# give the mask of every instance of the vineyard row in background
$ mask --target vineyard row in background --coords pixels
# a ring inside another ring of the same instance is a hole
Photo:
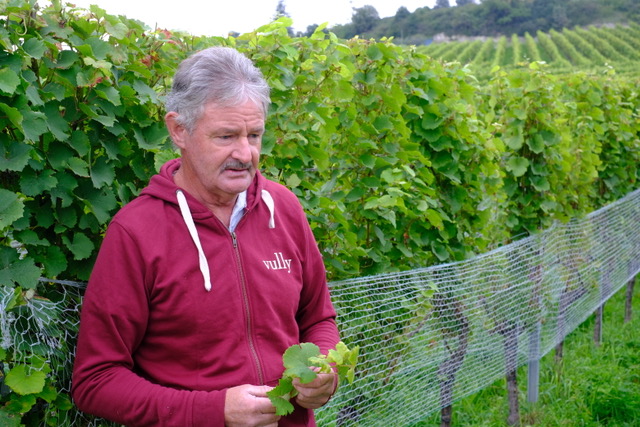
[[[271,86],[273,101],[263,144],[262,171],[293,189],[305,208],[332,281],[407,270],[466,259],[588,213],[638,188],[640,156],[640,99],[638,79],[609,70],[598,74],[581,73],[558,75],[537,61],[518,68],[498,70],[482,83],[463,65],[444,63],[388,41],[341,40],[320,28],[309,38],[291,38],[286,31],[292,20],[283,18],[252,33],[233,38],[209,38],[149,29],[139,22],[111,15],[95,6],[90,11],[54,4],[37,10],[35,0],[11,0],[0,12],[0,282],[6,302],[2,320],[13,319],[39,301],[59,301],[57,282],[39,282],[40,277],[59,280],[87,280],[106,225],[117,209],[136,195],[163,161],[175,155],[163,124],[163,98],[178,63],[192,51],[213,45],[236,46],[260,67]],[[54,426],[56,415],[68,409],[68,372],[51,358],[51,345],[19,345],[31,332],[28,328],[5,335],[0,355],[6,380],[0,390],[0,412],[28,419],[43,417]],[[73,355],[73,332],[65,329],[52,337],[56,354]],[[57,325],[56,311],[47,314],[47,325]]]
[[[552,30],[548,32],[538,31],[534,34],[503,36],[496,38],[482,38],[471,40],[434,43],[419,49],[423,53],[445,61],[458,61],[464,64],[469,64],[477,74],[487,77],[491,69],[497,66],[509,68],[520,66],[524,63],[534,61],[543,61],[549,64],[554,73],[572,73],[580,70],[594,72],[614,68],[618,74],[640,76],[640,26],[635,23],[626,25],[565,28],[560,31]]]

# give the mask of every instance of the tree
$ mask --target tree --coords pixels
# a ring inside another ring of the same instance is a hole
[[[380,19],[379,15],[377,11],[372,5],[366,5],[360,8],[353,8],[352,21],[356,34],[361,34],[366,32],[372,29],[377,23]]]
[[[290,17],[290,16],[286,10],[285,3],[284,5],[284,0],[279,0],[277,5],[276,7],[276,11],[272,20],[276,20],[282,17]],[[287,27],[288,34],[292,36],[294,35],[293,28],[291,27]]]
[[[468,4],[475,4],[475,1],[473,0],[456,0],[456,4],[459,8],[459,6],[464,6]]]
[[[566,8],[563,4],[553,5],[552,20],[552,28],[560,30],[569,26],[569,20],[566,13]]]
[[[555,4],[555,0],[534,0],[531,4],[531,9],[532,17],[537,26],[538,29],[544,32],[548,31],[552,27],[553,9]]]
[[[395,19],[398,20],[404,19],[405,18],[411,15],[411,14],[408,9],[404,6],[400,6],[402,7],[399,7],[395,15]]]
[[[437,0],[435,5],[434,8],[435,9],[445,8],[449,8],[450,6],[449,0]]]
[[[285,3],[284,5],[284,0],[279,0],[276,8],[276,12],[273,20],[275,20],[282,17],[290,17],[290,16],[286,10]]]

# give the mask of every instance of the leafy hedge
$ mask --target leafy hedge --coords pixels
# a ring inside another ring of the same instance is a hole
[[[162,101],[175,67],[189,52],[211,45],[231,45],[246,53],[262,69],[272,87],[273,105],[263,146],[263,173],[291,187],[303,203],[327,264],[330,280],[413,268],[462,259],[550,225],[554,221],[578,217],[637,188],[640,159],[640,98],[637,81],[609,74],[553,76],[538,62],[525,69],[494,72],[490,82],[479,84],[465,67],[442,63],[386,40],[341,40],[319,28],[310,38],[289,38],[287,17],[239,38],[208,38],[148,29],[140,22],[110,15],[94,6],[89,11],[62,5],[57,1],[42,10],[34,0],[12,0],[3,3],[0,24],[0,271],[3,316],[17,316],[38,299],[48,300],[57,286],[51,279],[87,280],[107,222],[117,209],[134,197],[163,162],[175,155],[162,122]],[[51,363],[46,349],[2,344],[1,353],[0,419],[17,423],[41,418],[53,426],[71,406],[64,388],[68,380],[61,367]]]

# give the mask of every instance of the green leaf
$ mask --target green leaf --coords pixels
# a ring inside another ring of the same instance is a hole
[[[278,385],[271,390],[267,392],[267,395],[276,409],[276,414],[282,416],[287,415],[293,412],[294,408],[290,402],[290,398],[295,396],[297,393],[293,385],[293,379],[290,377],[284,377],[279,380]]]
[[[48,102],[43,109],[47,119],[46,121],[49,129],[55,138],[61,141],[66,141],[69,137],[69,126],[66,120],[62,116],[58,103],[54,101],[55,102]]]
[[[549,191],[550,189],[550,184],[548,180],[545,176],[532,176],[531,179],[532,184],[536,190],[541,191]]]
[[[41,270],[36,266],[31,258],[27,257],[20,259],[18,252],[14,249],[7,247],[0,247],[0,284],[11,286],[13,283],[27,289],[34,289],[36,286],[41,275]]]
[[[105,156],[97,158],[95,163],[91,169],[91,177],[93,184],[95,188],[100,188],[104,186],[108,186],[112,185],[115,179],[115,171],[112,165],[109,164]]]
[[[108,21],[105,24],[105,28],[108,33],[117,39],[124,39],[126,36],[129,29],[126,25],[120,22],[113,24]]]
[[[70,67],[79,59],[79,55],[75,52],[71,50],[64,50],[59,53],[58,59],[55,64],[55,68],[66,69]]]
[[[519,150],[523,145],[524,143],[524,139],[522,135],[518,133],[505,138],[504,141],[506,145],[510,148],[515,151]]]
[[[272,404],[276,409],[276,415],[281,416],[285,416],[290,414],[295,410],[294,406],[290,402],[290,401],[285,398],[278,396],[268,396]]]
[[[335,89],[334,94],[337,99],[345,101],[349,101],[353,99],[355,91],[353,85],[350,81],[344,80],[340,80],[336,85]]]
[[[424,213],[428,221],[435,227],[440,230],[444,229],[444,224],[442,218],[438,212],[433,209],[426,209],[428,210]]]
[[[115,106],[120,106],[121,104],[120,94],[117,89],[113,86],[101,86],[100,89],[96,88],[96,92],[101,98],[105,99],[110,102]]]
[[[107,188],[103,187],[102,191],[93,191],[85,195],[87,201],[90,209],[94,214],[100,223],[104,224],[108,222],[112,215],[112,211],[117,207],[117,201],[112,188],[110,187]]]
[[[17,108],[11,107],[4,103],[0,103],[0,108],[7,116],[13,125],[17,128],[21,128],[23,119],[23,116]],[[0,74],[2,71],[0,69]]]
[[[48,131],[48,125],[47,127],[46,117],[43,113],[25,110],[22,111],[23,119],[22,126],[23,132],[26,138],[31,141],[38,141],[38,138],[43,134]]]
[[[360,162],[366,167],[371,169],[375,167],[376,161],[376,157],[368,153],[363,153],[359,158]]]
[[[286,178],[285,182],[287,186],[291,188],[295,188],[299,186],[302,181],[301,180],[298,176],[297,174],[293,173]]]
[[[24,413],[28,412],[32,405],[29,407],[27,407],[19,411],[14,411],[6,407],[0,407],[0,425],[7,427],[19,427],[23,425],[21,421],[21,417],[14,415],[17,413]],[[33,397],[33,404],[36,404],[36,399]]]
[[[65,244],[73,254],[75,260],[81,260],[89,258],[91,254],[95,247],[93,243],[85,234],[79,232],[75,232],[73,236],[72,242],[66,235],[62,237],[63,241]]]
[[[542,153],[543,152],[545,147],[545,143],[541,135],[537,134],[527,140],[527,144],[533,153],[538,154]]]
[[[519,177],[525,174],[529,165],[529,160],[525,158],[521,157],[513,157],[508,160],[506,165],[506,169],[511,172],[515,177]]]
[[[158,123],[153,124],[144,128],[136,127],[134,130],[134,136],[140,148],[147,150],[156,149],[160,148],[164,144],[168,137],[168,133],[165,126]]]
[[[4,189],[0,189],[0,231],[10,226],[15,221],[22,217],[24,210],[24,204],[17,194]]]
[[[86,155],[89,151],[91,146],[89,139],[86,133],[77,130],[72,133],[71,139],[69,143],[71,147],[75,149],[78,154],[82,157]]]
[[[365,189],[361,187],[355,187],[346,195],[345,200],[348,203],[350,203],[361,199],[366,193]]]
[[[435,129],[440,126],[440,125],[444,120],[444,118],[431,113],[425,113],[425,114],[422,120],[422,128],[427,129],[431,129],[431,130]]]
[[[52,168],[56,170],[60,170],[65,169],[69,167],[69,159],[73,156],[73,152],[67,144],[60,142],[56,140],[51,142],[48,147],[48,160]]]
[[[114,116],[110,115],[94,115],[92,118],[102,124],[106,127],[112,127],[114,126],[116,122],[116,118]]]
[[[375,119],[373,124],[376,129],[380,132],[387,130],[391,130],[394,128],[393,124],[389,118],[389,117],[385,115],[383,116],[379,116]]]
[[[308,383],[314,380],[318,374],[310,369],[311,365],[308,358],[320,356],[320,351],[318,346],[312,343],[301,343],[303,344],[290,346],[285,352],[283,356],[283,361],[285,368],[284,376],[298,377],[302,383]]]
[[[0,170],[6,170],[19,172],[22,171],[28,162],[32,148],[30,145],[22,143],[18,141],[14,141],[4,140],[0,145]]]
[[[99,60],[104,60],[107,56],[114,48],[111,44],[97,37],[91,37],[86,40],[87,44],[91,47],[91,51],[95,58]]]
[[[0,90],[8,94],[13,94],[20,83],[20,79],[17,73],[7,67],[8,68],[0,68]]]
[[[19,421],[21,417],[16,417],[15,414],[24,414],[30,411],[36,403],[37,401],[36,395],[32,394],[28,394],[23,396],[17,395],[12,396],[10,400],[3,409],[5,409],[10,413],[12,413]],[[25,425],[20,423],[19,426],[23,427]],[[0,423],[3,427],[7,427],[5,425]]]
[[[56,246],[48,246],[46,254],[41,261],[45,269],[46,277],[57,277],[61,273],[65,271],[68,265],[66,258],[64,254],[60,248]]]
[[[139,98],[142,103],[149,101],[154,104],[158,102],[158,94],[149,86],[140,80],[134,80],[133,87],[139,95]]]
[[[370,45],[367,50],[367,55],[371,60],[376,61],[377,61],[383,58],[383,56],[382,52],[379,47],[375,44]]]
[[[46,47],[43,41],[36,38],[31,38],[26,40],[22,47],[27,54],[33,58],[37,59],[41,59],[46,49]]]
[[[25,93],[27,98],[32,105],[36,106],[40,106],[44,104],[41,97],[40,98],[39,92],[37,87],[31,84],[26,88]]]
[[[307,149],[308,154],[312,157],[314,161],[320,170],[325,170],[329,168],[330,161],[329,160],[329,156],[326,150],[320,148],[315,146],[308,146]]]
[[[49,169],[44,171],[39,175],[29,168],[26,168],[22,173],[20,180],[20,186],[22,193],[28,196],[36,196],[48,190],[55,188],[58,182],[54,175],[54,171]]]
[[[80,158],[76,157],[72,157],[67,159],[67,164],[72,171],[77,175],[81,177],[89,177],[89,167],[86,161]]]
[[[50,403],[54,402],[57,398],[59,394],[55,387],[53,385],[49,384],[44,387],[44,388],[42,392],[38,393],[38,397],[41,398],[47,402]]]
[[[363,208],[365,209],[388,208],[395,207],[398,203],[398,198],[387,194],[380,197],[373,197],[367,200]]]
[[[5,378],[5,384],[17,393],[21,395],[34,394],[42,392],[44,388],[46,377],[45,373],[33,369],[26,365],[16,365],[7,374]]]

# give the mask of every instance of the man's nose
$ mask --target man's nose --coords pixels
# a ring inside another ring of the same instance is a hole
[[[235,159],[242,162],[247,163],[251,161],[252,157],[252,149],[251,144],[247,136],[242,136],[238,138],[236,146],[233,154]]]

